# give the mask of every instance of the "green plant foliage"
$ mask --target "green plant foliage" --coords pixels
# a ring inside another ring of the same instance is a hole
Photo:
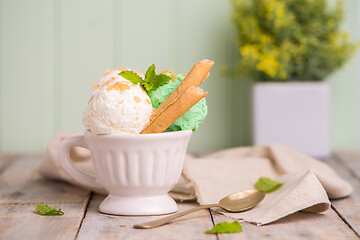
[[[234,9],[232,19],[237,29],[238,50],[241,56],[240,62],[236,65],[235,70],[243,77],[248,77],[261,81],[317,81],[322,80],[335,70],[341,67],[355,51],[357,45],[350,42],[348,34],[340,30],[340,24],[343,18],[342,2],[338,1],[334,4],[327,0],[232,0]]]

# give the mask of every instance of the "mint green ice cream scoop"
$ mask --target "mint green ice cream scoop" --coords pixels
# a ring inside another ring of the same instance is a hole
[[[195,105],[190,109],[182,116],[173,123],[166,131],[167,132],[171,131],[190,130],[190,129],[194,131],[198,128],[199,124],[203,122],[207,114],[207,107],[205,98],[203,98]],[[154,108],[158,108],[165,100],[178,86],[182,82],[185,77],[179,73],[174,82],[170,81],[167,83],[161,86],[155,90],[150,90],[148,93]]]

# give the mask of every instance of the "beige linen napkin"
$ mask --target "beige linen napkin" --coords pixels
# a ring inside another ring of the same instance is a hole
[[[200,204],[216,203],[223,197],[236,192],[254,188],[254,183],[263,176],[282,182],[283,186],[274,192],[267,194],[263,202],[251,210],[241,213],[230,213],[217,209],[221,213],[232,218],[254,223],[261,225],[270,223],[297,211],[320,212],[327,210],[330,206],[329,198],[340,198],[348,196],[352,191],[352,187],[325,164],[282,145],[276,144],[250,147],[241,147],[220,151],[202,158],[195,158],[188,155],[185,164],[182,177],[179,182],[172,190],[171,195],[178,200],[191,199],[195,197]],[[57,160],[57,147],[61,140],[68,136],[78,135],[82,133],[70,132],[64,132],[55,136],[48,145],[46,161],[40,167],[40,172],[46,177],[54,179],[62,179],[76,184],[61,168]],[[87,150],[75,148],[72,153],[72,158],[78,168],[89,173],[93,172],[90,156]]]

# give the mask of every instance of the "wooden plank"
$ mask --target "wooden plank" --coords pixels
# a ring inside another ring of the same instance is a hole
[[[44,156],[24,156],[13,160],[14,161],[13,165],[0,176],[0,204],[11,203],[11,204],[18,203],[38,203],[43,201],[47,201],[52,203],[65,201],[82,203],[89,195],[89,191],[78,188],[64,182],[58,181],[50,181],[41,177],[36,171],[37,168]]]
[[[318,239],[331,240],[335,240],[340,239],[344,240],[349,239],[357,239],[356,235],[338,216],[331,208],[324,214],[319,214],[299,212],[286,217],[275,222],[264,226],[258,227],[255,225],[247,223],[241,223],[244,232],[235,234],[218,234],[219,239],[229,240],[234,239],[247,239],[251,240],[266,239],[283,240],[293,239],[320,240]],[[213,213],[214,223],[216,224],[225,221],[231,222],[235,220],[224,216],[218,213]]]
[[[144,73],[151,64],[155,64],[158,72],[167,69],[173,69],[175,60],[177,47],[175,41],[178,35],[175,25],[174,5],[175,1],[161,0],[144,1],[138,0],[127,1],[125,0],[118,7],[117,17],[114,19],[116,28],[116,42],[120,44],[120,48],[116,48],[116,56],[117,64],[130,68],[134,68],[139,71]]]
[[[359,112],[360,107],[359,96],[359,80],[360,52],[357,51],[351,59],[345,63],[343,67],[326,78],[326,82],[331,86],[331,103],[332,109],[331,120],[332,124],[331,133],[332,147],[335,149],[358,149],[359,145]],[[348,0],[343,1],[344,17],[341,26],[342,29],[350,34],[350,40],[355,41],[360,38],[359,5],[360,1],[356,0]],[[345,83],[339,79],[345,79],[346,85]]]
[[[162,216],[143,216],[139,217],[117,216],[102,214],[98,212],[98,206],[105,196],[98,195],[94,195],[91,201],[87,212],[78,235],[78,239],[90,240],[93,239],[145,239],[149,240],[154,239],[200,239],[216,239],[215,235],[204,234],[204,232],[213,227],[209,212],[208,210],[202,210],[175,220],[170,224],[165,225],[158,228],[150,229],[136,229],[132,227],[134,224],[157,219]],[[197,206],[196,203],[179,203],[179,209],[182,211]]]
[[[201,86],[204,90],[209,92],[206,98],[208,105],[208,114],[205,120],[196,132],[192,137],[189,147],[190,150],[217,150],[237,145],[242,145],[249,144],[251,129],[249,126],[251,114],[247,114],[250,108],[248,97],[252,90],[247,87],[244,81],[234,81],[221,72],[221,66],[225,64],[234,65],[234,54],[238,56],[234,40],[234,27],[230,24],[231,4],[228,2],[213,0],[197,0],[196,4],[191,0],[185,0],[176,2],[179,6],[175,16],[180,21],[179,26],[176,30],[178,52],[176,56],[176,70],[185,73],[189,71],[193,64],[202,59],[206,58],[214,60],[215,63],[210,72],[210,77]]]
[[[360,154],[339,154],[338,156],[336,155],[333,157],[326,160],[325,162],[331,166],[340,176],[351,184],[354,189],[353,193],[349,197],[342,199],[332,201],[332,207],[338,214],[356,233],[360,238],[360,179],[359,175],[360,164],[356,161],[360,160]]]
[[[50,24],[51,23],[52,1],[36,0],[29,1],[25,0],[16,0],[12,1],[0,1],[0,104],[0,141],[1,151],[12,152],[24,151],[28,152],[43,151],[46,144],[53,130],[52,98],[53,92],[51,71],[52,59],[52,40],[50,36],[52,35]]]
[[[359,180],[360,180],[360,152],[358,151],[337,151],[335,154],[335,156],[338,162],[345,168],[351,173],[351,175]]]
[[[13,154],[10,155],[8,154],[0,154],[0,176],[1,174],[5,169],[9,167],[12,162],[12,160],[17,156]]]
[[[62,216],[43,216],[35,214],[36,203],[22,204],[0,204],[0,238],[9,240],[14,239],[27,239],[31,240],[46,239],[74,239],[76,235],[84,213],[84,209],[87,204],[87,200],[85,198],[82,203],[78,203],[65,202],[59,199],[56,204],[47,201],[43,201],[51,206],[62,209],[66,214]]]
[[[71,0],[55,1],[55,26],[57,29],[56,33],[55,54],[56,59],[55,76],[55,88],[57,89],[55,102],[56,116],[56,131],[69,130],[85,130],[82,123],[83,113],[91,96],[92,90],[91,83],[97,81],[104,70],[113,68],[113,47],[115,44],[113,36],[114,32],[113,25],[113,18],[116,11],[113,7],[113,0],[96,1],[80,0],[75,1]]]
[[[46,180],[39,176],[36,170],[44,156],[32,156],[28,157],[24,156],[13,159],[14,163],[0,175],[0,239],[22,239],[25,235],[27,239],[74,239],[84,215],[90,196],[90,192],[63,182]],[[62,216],[43,216],[35,214],[35,208],[38,203],[44,203],[56,208],[61,208],[66,214]]]

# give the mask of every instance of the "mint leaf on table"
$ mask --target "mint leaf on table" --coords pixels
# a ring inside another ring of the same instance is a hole
[[[271,178],[264,177],[260,177],[258,181],[255,184],[255,188],[259,190],[261,190],[267,193],[268,193],[272,192],[276,190],[282,186],[282,183],[269,179]]]
[[[60,210],[62,209],[56,209],[49,206],[45,204],[37,204],[36,208],[36,212],[39,214],[44,215],[62,215],[65,213]]]
[[[213,227],[214,228],[205,232],[207,233],[213,234],[220,233],[231,233],[242,232],[242,227],[238,221],[235,221],[231,223],[227,222],[222,222],[217,224]]]
[[[135,72],[126,70],[127,71],[123,71],[118,74],[119,75],[124,78],[128,80],[132,83],[136,85],[139,83],[141,84],[143,83],[143,79],[137,74]]]

